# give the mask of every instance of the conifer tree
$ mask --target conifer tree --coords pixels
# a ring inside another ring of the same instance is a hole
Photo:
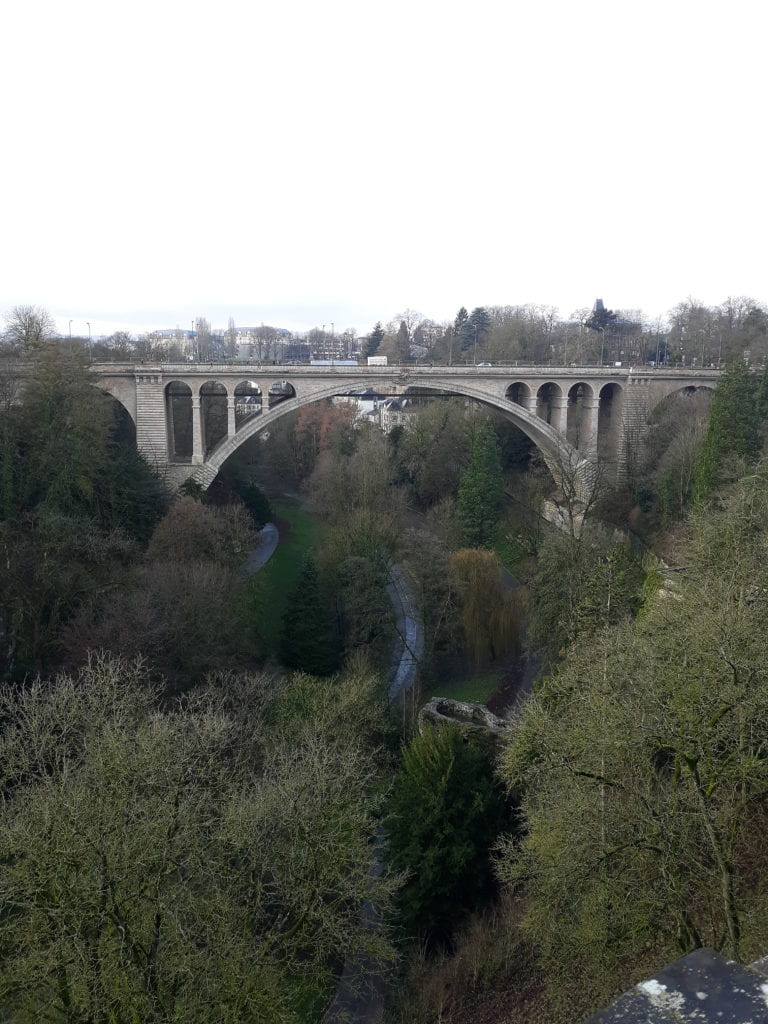
[[[385,335],[385,332],[380,321],[378,321],[371,332],[366,342],[364,353],[366,357],[375,355]]]
[[[460,349],[465,349],[469,341],[469,314],[465,306],[462,306],[454,320],[454,337],[459,343]]]
[[[481,344],[486,338],[490,331],[491,325],[490,315],[485,307],[475,307],[469,315],[464,333],[464,343],[463,347],[467,348],[471,345],[476,344]]]
[[[405,321],[401,321],[395,343],[395,350],[398,363],[402,364],[407,363],[410,357],[410,336],[407,325]]]
[[[745,363],[740,360],[729,367],[720,379],[713,398],[708,428],[696,468],[695,479],[695,493],[698,498],[706,498],[716,486],[720,477],[724,459],[733,456],[749,460],[756,458],[760,448],[758,400],[758,379],[750,373]]]
[[[759,424],[763,424],[768,418],[768,360],[767,358],[759,382],[757,392],[757,413]]]
[[[494,772],[494,752],[488,737],[480,735],[465,736],[457,726],[429,727],[404,749],[402,766],[395,782],[387,825],[390,867],[409,874],[399,896],[402,924],[413,935],[418,934],[438,941],[447,937],[468,911],[475,910],[493,890],[490,851],[504,823],[505,804]]]
[[[503,498],[503,479],[494,432],[490,423],[485,422],[480,426],[475,435],[469,462],[460,482],[456,504],[456,520],[461,542],[465,547],[491,547],[494,540]]]
[[[322,593],[318,570],[313,560],[308,557],[304,562],[297,584],[289,597],[287,608],[284,615],[280,646],[282,662],[288,667],[302,670],[310,674],[324,676],[332,674],[341,664],[341,646],[337,622]]]

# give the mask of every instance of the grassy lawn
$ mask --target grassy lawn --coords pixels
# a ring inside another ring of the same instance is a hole
[[[275,516],[289,523],[290,528],[286,536],[280,541],[275,552],[265,566],[250,581],[249,588],[253,603],[260,638],[267,654],[274,652],[278,645],[282,619],[288,596],[297,581],[304,556],[315,548],[321,539],[324,528],[323,524],[304,510],[299,501],[283,498],[271,502]]]
[[[448,698],[459,701],[484,703],[499,689],[502,669],[497,669],[445,683],[437,684],[433,687],[429,696]]]

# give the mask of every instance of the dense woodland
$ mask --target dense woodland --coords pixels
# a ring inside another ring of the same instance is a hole
[[[389,975],[390,1022],[571,1022],[593,1011],[640,976],[702,944],[744,961],[768,951],[764,818],[768,809],[768,681],[765,676],[768,479],[762,459],[768,409],[768,377],[748,370],[742,336],[722,353],[736,355],[713,396],[680,394],[658,407],[646,444],[614,485],[600,480],[582,527],[556,531],[542,516],[544,499],[557,500],[551,476],[524,434],[477,404],[456,399],[418,400],[411,422],[388,435],[354,423],[351,406],[323,401],[275,422],[268,440],[250,439],[210,490],[171,497],[136,453],[130,423],[88,377],[87,351],[42,332],[7,336],[0,368],[0,715],[0,901],[0,1020],[65,1022],[310,1022],[320,1020],[344,960],[353,953]],[[512,670],[522,647],[541,664],[532,695],[515,707],[508,739],[500,743],[450,727],[417,732],[414,715],[427,696],[496,669]],[[425,648],[419,691],[394,704],[387,697],[396,623],[386,586],[393,563],[408,573],[423,621]],[[241,570],[260,524],[276,518],[293,559],[247,579]],[[375,879],[369,871],[377,827],[386,837],[385,870]],[[371,933],[360,922],[364,896],[381,907],[382,927]],[[35,377],[22,388],[13,368],[19,357],[35,363]],[[287,500],[306,518],[289,520]],[[312,533],[300,549],[300,522]]]

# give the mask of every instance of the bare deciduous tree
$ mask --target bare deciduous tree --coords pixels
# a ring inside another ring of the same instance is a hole
[[[5,328],[4,337],[5,345],[15,351],[22,353],[27,352],[51,338],[56,329],[53,319],[47,311],[41,307],[29,305],[19,305],[12,308],[4,317]]]

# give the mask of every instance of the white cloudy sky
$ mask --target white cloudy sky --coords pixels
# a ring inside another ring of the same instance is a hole
[[[759,0],[645,0],[473,0],[395,0],[376,4],[359,0],[132,0],[8,0],[0,16],[2,111],[0,312],[22,302],[43,305],[74,330],[177,325],[204,314],[217,326],[266,322],[302,330],[325,322],[363,330],[409,306],[437,319],[451,319],[460,305],[539,303],[555,305],[566,315],[602,296],[612,308],[641,308],[655,317],[691,294],[712,305],[735,293],[766,300],[765,17]]]

